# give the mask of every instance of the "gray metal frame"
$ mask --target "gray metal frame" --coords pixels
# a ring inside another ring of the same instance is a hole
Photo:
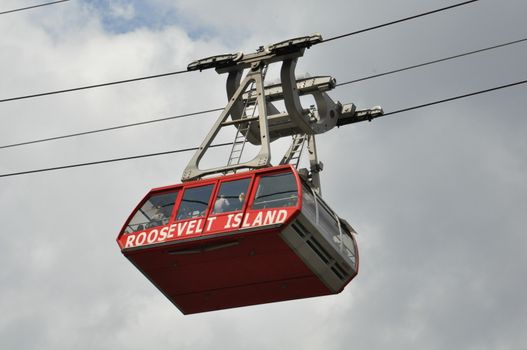
[[[249,54],[238,53],[215,56],[193,62],[188,66],[188,70],[199,70],[215,68],[218,73],[228,73],[226,88],[229,102],[188,164],[183,173],[182,181],[196,180],[210,174],[234,172],[241,168],[254,169],[271,166],[271,152],[270,143],[282,137],[292,136],[292,145],[282,158],[281,164],[295,162],[298,166],[298,160],[306,142],[310,161],[309,178],[310,184],[320,195],[320,180],[319,173],[323,168],[317,157],[315,135],[323,133],[335,127],[378,117],[383,113],[381,107],[357,111],[354,104],[343,105],[332,100],[326,93],[337,85],[335,79],[328,76],[320,76],[296,80],[295,69],[298,58],[303,56],[305,49],[323,40],[319,34],[295,38],[264,47],[260,47],[256,52]],[[199,163],[222,128],[231,126],[238,128],[238,133],[232,147],[228,163],[224,166],[208,169],[199,169]],[[264,87],[264,80],[267,67],[274,63],[281,63],[280,83]],[[261,146],[258,154],[251,160],[240,163],[241,154],[233,155],[235,148],[242,152],[245,141]],[[317,108],[303,108],[300,101],[300,95],[312,95]],[[282,100],[286,108],[286,112],[279,112],[272,102]],[[249,116],[247,111],[250,106],[258,109],[258,116]],[[244,70],[248,71],[242,81]],[[240,142],[240,132],[244,139]],[[240,147],[235,147],[238,142]]]

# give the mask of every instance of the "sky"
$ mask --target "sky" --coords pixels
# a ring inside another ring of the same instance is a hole
[[[527,349],[527,304],[522,291],[527,289],[527,237],[524,226],[527,210],[527,120],[523,110],[527,87],[522,85],[339,128],[317,137],[317,147],[325,169],[321,174],[323,198],[357,230],[361,264],[358,276],[337,295],[184,316],[123,257],[114,239],[131,211],[151,188],[178,183],[192,153],[183,153],[46,172],[0,178],[0,312],[0,349],[130,349],[291,348],[314,349]],[[314,32],[328,38],[454,4],[461,1],[417,0],[263,2],[145,0],[73,1],[0,16],[0,99],[182,70],[196,59],[228,52],[253,52],[257,47]],[[378,73],[525,38],[525,0],[479,1],[462,7],[314,46],[298,62],[296,74],[330,75],[343,82]],[[225,77],[210,70],[94,89],[0,103],[0,146],[221,107],[226,104]],[[519,44],[340,87],[328,93],[334,99],[363,108],[379,105],[387,112],[527,79],[527,43]],[[0,175],[24,171],[198,146],[218,116],[218,112],[108,132],[17,147],[0,148]],[[35,0],[1,0],[0,12],[41,3]]]

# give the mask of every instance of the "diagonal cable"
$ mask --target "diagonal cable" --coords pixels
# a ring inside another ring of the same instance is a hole
[[[3,99],[0,99],[0,103],[32,98],[45,96],[64,93],[77,91],[108,86],[139,81],[181,74],[190,72],[186,70],[177,71],[159,74],[147,76],[136,78],[128,79],[103,83],[79,87],[60,90],[51,91],[47,92],[34,94],[15,97]]]
[[[110,163],[142,158],[158,156],[185,152],[194,151],[200,147],[193,147],[191,148],[187,148],[155,153],[118,158],[104,160],[82,163],[73,164],[53,167],[19,172],[8,174],[0,174],[0,178],[30,174],[44,172],[60,170],[68,169],[72,168],[89,166],[93,165]],[[228,146],[232,143],[224,143],[208,146],[211,147],[217,147]]]
[[[355,83],[388,75],[418,68],[425,66],[430,65],[471,55],[507,46],[516,44],[527,41],[527,38],[517,40],[513,41],[488,47],[471,51],[439,59],[434,60],[397,69],[364,77],[356,79],[341,83],[336,84],[336,86],[341,86]]]
[[[17,143],[0,146],[0,149],[9,148],[26,145],[56,140],[75,137],[109,131],[125,128],[132,127],[154,123],[176,119],[199,115],[217,111],[223,110],[223,108],[215,108],[217,109],[212,109],[184,114],[168,117],[156,119],[133,123],[99,129],[89,131],[81,132],[58,136]]]
[[[165,121],[173,119],[193,116],[223,110],[223,108],[217,108],[195,112],[164,118],[150,120],[129,124],[76,133],[53,137],[45,138],[29,141],[14,143],[0,146],[0,149],[9,148],[26,145],[62,139],[109,131],[159,122]],[[414,65],[360,78],[337,84],[335,86],[341,86],[355,83],[392,74],[417,68],[463,57],[512,45],[521,43],[527,41],[527,37],[522,39],[516,40],[496,45],[459,54]]]
[[[444,103],[456,100],[470,97],[491,92],[520,85],[527,83],[527,79],[524,80],[491,88],[474,92],[443,99],[431,102],[395,110],[384,114],[383,117],[397,114],[435,105]]]
[[[178,71],[136,78],[104,83],[73,88],[40,93],[21,96],[2,99],[0,99],[0,103],[32,98],[77,91],[82,90],[95,88],[126,83],[143,80],[163,77],[171,75],[182,74],[190,71],[185,70]],[[443,11],[444,11],[478,1],[480,0],[471,0],[423,13],[386,23],[367,28],[349,33],[343,34],[323,40],[319,43],[324,43],[365,32],[410,20]]]
[[[466,5],[479,1],[480,0],[470,0],[464,2],[445,7],[430,11],[407,17],[389,22],[383,24],[377,25],[345,34],[339,35],[323,40],[318,44],[324,43],[339,39],[350,36],[366,32],[385,27],[400,23],[418,18],[452,9],[458,7]]]
[[[83,163],[74,164],[47,168],[24,171],[12,173],[0,174],[0,178],[10,177],[50,171],[62,170],[71,168],[89,166],[98,164],[102,164],[149,157],[164,155],[168,154],[179,153],[197,150],[200,147],[194,147],[192,148],[181,149],[170,151],[162,152],[119,158]],[[427,103],[404,108],[386,113],[382,116],[388,116],[402,113],[417,109],[423,108],[456,100],[470,97],[503,89],[525,84],[527,83],[527,79],[525,80],[519,81],[487,89],[448,98]],[[231,142],[213,145],[209,147],[215,147],[230,146]]]
[[[60,1],[56,1],[45,3],[40,4],[26,7],[22,8],[19,8],[11,10],[0,12],[0,15],[2,15],[21,11],[28,10],[40,7],[52,5],[66,2],[71,0],[58,0]]]

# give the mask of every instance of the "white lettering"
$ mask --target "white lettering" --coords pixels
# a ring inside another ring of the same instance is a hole
[[[135,236],[131,234],[127,236],[126,242],[124,248],[126,248],[133,247],[134,245]]]
[[[252,226],[261,226],[262,224],[263,212],[258,212],[258,213],[254,221],[253,222]]]
[[[187,235],[189,235],[195,233],[194,231],[196,223],[196,221],[194,220],[188,222],[188,228],[186,234]]]
[[[177,235],[178,237],[182,235],[183,234],[188,223],[189,222],[185,222],[183,223],[179,223],[177,231]]]
[[[207,220],[207,230],[208,232],[211,228],[212,224],[216,219],[216,217],[209,217]]]
[[[196,233],[201,233],[203,232],[203,228],[204,224],[203,223],[203,219],[199,219],[198,222],[197,228],[196,229]]]
[[[264,225],[269,225],[275,223],[276,211],[274,210],[272,211],[270,211],[266,212],[265,218],[263,224]]]
[[[137,234],[130,234],[126,237],[124,248],[138,247],[145,244],[152,244],[158,242],[163,242],[174,237],[177,232],[177,237],[202,233],[205,226],[205,219],[201,218],[197,219],[173,224],[169,226],[165,226],[160,229],[154,229],[150,231],[144,231]],[[278,224],[284,223],[287,219],[289,213],[284,209],[278,210],[260,211],[250,214],[241,212],[227,215],[227,220],[224,229],[238,229]],[[206,219],[206,230],[210,232],[217,217],[210,217]],[[252,214],[257,216],[251,217]]]
[[[167,238],[168,230],[169,228],[167,226],[163,227],[160,231],[160,234],[158,240],[158,241],[162,242],[163,241]]]
[[[225,226],[223,227],[226,229],[231,228],[231,222],[234,215],[235,214],[229,214],[227,218],[227,222]]]
[[[244,213],[238,213],[234,216],[233,225],[235,227],[239,227],[240,225],[243,214]]]
[[[250,227],[251,225],[248,223],[250,215],[251,214],[247,213],[243,221],[242,228]]]
[[[147,232],[140,232],[136,237],[136,246],[139,246],[144,244],[147,236],[146,233]]]
[[[174,237],[173,233],[175,230],[177,226],[177,224],[174,224],[170,225],[170,227],[168,231],[168,234],[166,238],[172,238]]]
[[[148,233],[147,240],[148,243],[152,243],[156,241],[158,237],[159,233],[160,232],[156,229],[155,229],[153,230],[152,230]]]
[[[288,214],[287,211],[282,209],[283,210],[279,210],[278,213],[276,220],[276,223],[281,223],[285,222]]]

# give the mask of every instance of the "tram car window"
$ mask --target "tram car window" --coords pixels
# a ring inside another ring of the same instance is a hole
[[[145,203],[141,207],[135,214],[128,224],[125,233],[129,233],[136,232],[150,228],[167,224],[171,215],[178,192],[178,190],[167,193],[154,195],[147,199]]]
[[[180,205],[177,216],[177,220],[181,220],[199,217],[201,217],[205,215],[208,207],[214,184],[211,184],[203,186],[197,187],[187,189],[184,191],[183,198]]]
[[[298,191],[295,176],[290,172],[282,173],[264,176],[260,177],[257,191],[253,202],[252,209],[276,208],[283,207],[296,206],[298,199]]]
[[[228,212],[238,211],[242,209],[249,186],[251,178],[242,179],[231,181],[221,183],[218,193],[216,197],[213,212],[213,214]]]

